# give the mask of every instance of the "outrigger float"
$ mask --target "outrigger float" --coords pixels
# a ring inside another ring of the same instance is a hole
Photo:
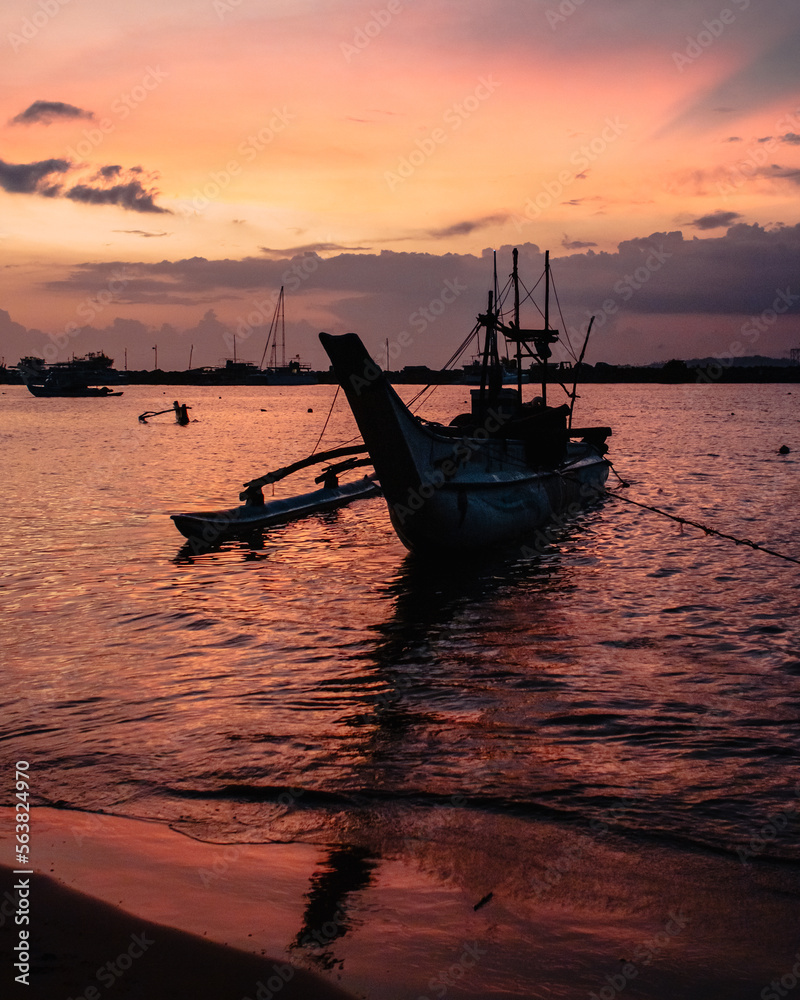
[[[380,488],[373,474],[356,481],[340,485],[338,479],[339,473],[361,466],[372,464],[370,459],[359,459],[355,456],[365,453],[363,445],[335,449],[317,454],[249,481],[240,495],[243,505],[226,510],[204,511],[171,515],[177,529],[186,537],[212,546],[228,539],[247,537],[267,528],[314,514],[334,510],[357,500],[380,495]],[[329,465],[315,481],[322,484],[321,488],[301,495],[264,502],[262,487],[274,483],[299,470],[349,455],[345,461]]]

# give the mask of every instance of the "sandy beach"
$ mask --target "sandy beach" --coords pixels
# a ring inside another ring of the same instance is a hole
[[[30,881],[34,902],[32,917],[30,972],[24,966],[25,953],[14,955],[14,989],[3,994],[43,1000],[97,1000],[113,987],[116,996],[157,999],[189,997],[199,1000],[267,1000],[279,995],[287,1000],[314,997],[324,1000],[346,1000],[352,995],[290,963],[256,956],[153,922],[71,889],[51,878],[36,874]],[[7,961],[17,948],[19,928],[6,919],[0,929],[1,950]],[[20,877],[3,868],[4,885],[11,887]]]
[[[28,876],[16,874],[8,866],[1,866],[3,883],[0,945],[9,967],[23,926],[16,926],[17,886],[29,882],[31,955],[29,985],[13,982],[20,995],[45,1000],[95,1000],[113,986],[117,996],[150,998],[194,997],[212,1000],[270,1000],[273,995],[289,998],[349,998],[330,978],[323,978],[282,959],[267,957],[282,950],[276,942],[287,915],[279,898],[271,900],[267,917],[260,921],[255,915],[263,902],[256,892],[243,907],[225,891],[225,873],[246,850],[196,843],[162,825],[44,808],[37,813],[35,849],[47,860]],[[263,923],[269,924],[271,953],[256,935]],[[10,830],[11,811],[4,810],[4,830]],[[298,897],[293,908],[300,913],[303,904]]]
[[[524,844],[518,867],[505,854],[510,829],[497,824],[475,829],[471,847],[462,839],[456,869],[443,878],[442,869],[456,857],[442,842],[418,855],[416,874],[409,866],[389,872],[364,899],[351,896],[346,927],[309,925],[309,888],[319,864],[320,848],[306,844],[219,845],[195,841],[156,823],[43,808],[36,812],[37,867],[30,883],[32,950],[30,986],[20,986],[11,994],[45,1000],[97,1000],[113,987],[114,996],[222,1000],[356,996],[374,1000],[403,997],[582,997],[609,1000],[618,995],[655,1000],[747,1000],[791,973],[797,949],[795,867],[760,864],[747,867],[728,858],[643,845],[636,852],[608,836],[579,837],[542,826],[530,851],[551,861],[532,873]],[[4,867],[1,937],[5,982],[9,982],[18,930],[10,917],[15,875]],[[10,836],[4,832],[2,849],[11,858]],[[494,859],[487,847],[487,834],[495,840]]]

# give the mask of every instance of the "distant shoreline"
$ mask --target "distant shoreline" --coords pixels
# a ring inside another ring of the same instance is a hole
[[[548,372],[547,384],[593,384],[656,384],[771,383],[800,384],[800,365],[725,366],[721,363],[700,367],[662,368],[608,365],[601,363],[596,366],[583,366],[583,370],[551,368]],[[137,371],[121,372],[110,369],[108,381],[96,384],[120,385],[264,386],[292,388],[291,383],[270,384],[253,378],[219,377],[187,371]],[[390,383],[414,385],[439,384],[457,385],[476,389],[478,384],[464,381],[461,372],[427,370],[387,371]],[[0,370],[0,385],[22,385],[22,379],[11,369]],[[316,384],[336,384],[331,371],[309,372],[316,378]],[[537,385],[538,376],[531,375],[524,384]],[[306,387],[308,382],[298,382],[298,387]]]

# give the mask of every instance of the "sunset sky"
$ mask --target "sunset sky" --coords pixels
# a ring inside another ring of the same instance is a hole
[[[200,365],[230,357],[231,332],[238,330],[237,354],[258,363],[275,293],[284,282],[290,348],[316,367],[326,363],[315,334],[356,330],[375,351],[403,342],[393,364],[443,364],[471,327],[491,282],[491,249],[497,249],[501,279],[510,269],[510,247],[518,246],[531,285],[548,248],[567,325],[580,336],[591,313],[598,316],[588,359],[639,363],[730,352],[783,356],[800,341],[800,5],[782,0],[216,0],[7,0],[2,9],[0,88],[0,343],[7,364],[30,352],[55,361],[100,348],[132,368],[153,366],[155,343],[162,369]]]

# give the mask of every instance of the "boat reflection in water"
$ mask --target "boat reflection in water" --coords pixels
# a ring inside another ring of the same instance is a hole
[[[307,901],[301,929],[289,948],[290,952],[302,949],[315,964],[328,971],[343,962],[335,958],[332,945],[349,931],[355,923],[362,923],[347,912],[348,897],[369,888],[373,882],[373,871],[381,860],[370,849],[354,845],[342,845],[331,849],[324,862],[319,865],[311,876],[311,887],[306,896]]]

